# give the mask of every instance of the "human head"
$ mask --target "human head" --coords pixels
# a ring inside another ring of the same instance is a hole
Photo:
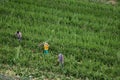
[[[48,43],[46,42],[43,44],[48,45]]]
[[[19,31],[16,32],[19,33]]]
[[[59,55],[62,55],[62,53],[59,53]]]

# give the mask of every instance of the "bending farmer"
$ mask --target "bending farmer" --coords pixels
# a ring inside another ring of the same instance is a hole
[[[18,30],[15,34],[19,41],[21,41],[22,37],[22,33],[19,31]]]
[[[59,65],[62,67],[64,66],[64,58],[62,54],[60,53],[58,56]]]
[[[45,42],[44,45],[44,54],[48,54],[49,44]]]

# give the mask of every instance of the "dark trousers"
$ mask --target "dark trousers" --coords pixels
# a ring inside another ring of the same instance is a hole
[[[18,37],[18,40],[21,41],[23,39],[20,37]]]

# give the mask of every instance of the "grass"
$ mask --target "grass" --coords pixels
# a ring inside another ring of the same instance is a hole
[[[5,75],[7,71],[10,70],[15,73],[13,76],[19,75],[23,80],[26,76],[27,78],[31,75],[38,80],[43,79],[52,79],[57,80],[61,79],[72,80],[84,80],[88,79],[93,80],[97,79],[98,80],[104,79],[113,80],[120,80],[120,67],[119,53],[120,51],[120,30],[119,25],[120,25],[119,21],[120,13],[119,15],[120,10],[119,1],[118,5],[114,5],[114,6],[106,4],[94,2],[90,2],[89,0],[80,1],[74,0],[39,0],[35,1],[31,0],[27,1],[23,0],[2,0],[0,4],[0,67],[0,73]],[[57,57],[60,52],[64,54],[65,60],[65,65],[62,71],[57,63]],[[48,56],[43,54],[43,46],[39,47],[38,48],[38,44],[45,41],[49,41],[50,47]],[[22,31],[23,37],[22,42],[19,43],[17,39],[15,38],[14,33],[18,30]]]

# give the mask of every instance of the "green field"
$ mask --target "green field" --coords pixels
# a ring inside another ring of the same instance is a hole
[[[118,0],[116,5],[107,4],[104,2],[100,2],[100,0],[0,0],[0,74],[3,75],[9,76],[14,78],[15,76],[19,75],[22,80],[27,80],[31,74],[34,80],[120,80],[120,3]],[[46,41],[50,44],[49,53],[48,55],[43,54],[43,46],[37,46],[41,43]],[[57,63],[58,53],[63,53],[65,60],[63,70]],[[17,39],[16,39],[14,35],[17,30],[21,31],[23,36],[22,41],[19,43]]]

